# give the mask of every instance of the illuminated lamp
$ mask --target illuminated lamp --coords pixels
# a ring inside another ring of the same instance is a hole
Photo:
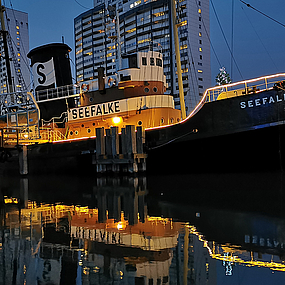
[[[113,116],[112,121],[116,126],[116,124],[120,124],[122,121],[122,117],[114,117]]]

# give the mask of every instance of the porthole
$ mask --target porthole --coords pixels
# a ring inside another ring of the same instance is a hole
[[[89,127],[87,130],[88,133],[91,133],[91,129]]]
[[[77,131],[75,131],[75,135],[78,135],[80,133]]]
[[[140,126],[144,123],[142,121],[138,121],[138,123],[136,123]]]
[[[174,122],[174,118],[170,118],[170,123],[173,124]]]
[[[70,135],[72,136],[73,135],[73,131],[70,131]]]
[[[84,124],[82,124],[81,126],[83,129],[84,125]]]
[[[165,121],[163,117],[161,119],[161,123],[162,125]]]
[[[145,87],[147,88],[144,88],[144,92],[147,93],[149,92],[149,88]]]
[[[156,93],[158,90],[158,88],[157,87],[153,87],[153,91]]]
[[[93,102],[93,98],[91,97],[89,97],[89,102]]]
[[[95,126],[96,125],[93,121],[92,125]]]

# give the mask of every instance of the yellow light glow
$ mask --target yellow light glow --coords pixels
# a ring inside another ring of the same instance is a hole
[[[116,124],[120,124],[122,122],[122,118],[120,117],[113,117],[112,120],[113,123]]]

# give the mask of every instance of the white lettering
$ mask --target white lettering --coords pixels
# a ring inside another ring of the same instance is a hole
[[[263,105],[264,104],[265,104],[267,100],[267,98],[266,97],[262,98]]]
[[[281,100],[277,94],[276,99],[277,97],[277,102],[281,102],[282,100],[282,98]]]
[[[261,105],[260,100],[261,99],[255,99],[255,104],[256,106],[260,106]]]
[[[274,103],[275,102],[272,96],[270,96],[269,103]]]
[[[242,109],[246,108],[246,102],[242,102],[241,101],[240,106]]]
[[[254,101],[250,100],[248,102],[248,107],[253,107],[253,102]]]

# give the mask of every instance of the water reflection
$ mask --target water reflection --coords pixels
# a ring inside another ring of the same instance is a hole
[[[209,187],[209,175],[207,184],[194,187],[196,181],[191,177],[192,186],[183,187],[179,182],[182,177],[100,177],[102,178],[41,176],[21,179],[2,178],[0,188],[2,200],[1,211],[0,284],[233,284],[283,284],[285,280],[285,224],[282,213],[271,215],[267,211],[261,213],[252,206],[247,211],[230,208],[214,206],[223,196],[223,188],[219,196],[213,189],[213,184]],[[211,198],[212,206],[196,202],[201,192],[209,197],[214,191],[216,196]],[[279,188],[275,190],[279,194],[284,197]],[[172,183],[177,184],[177,188],[172,188]]]

